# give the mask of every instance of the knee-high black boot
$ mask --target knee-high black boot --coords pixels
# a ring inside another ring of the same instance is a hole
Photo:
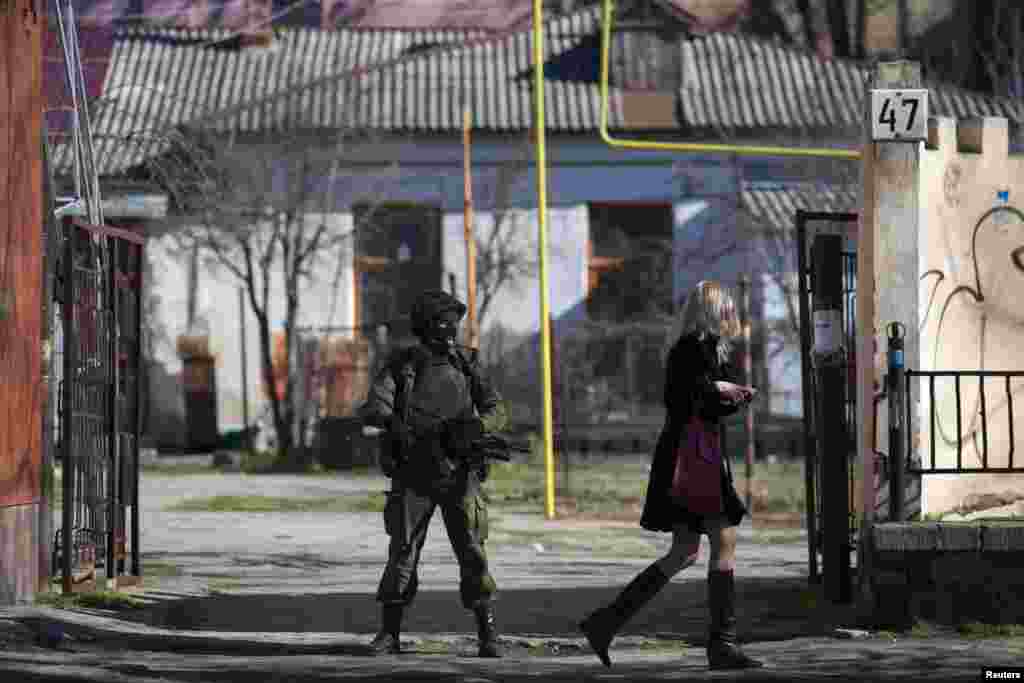
[[[710,669],[741,669],[761,667],[762,663],[749,657],[738,647],[736,631],[734,571],[711,570],[708,575],[708,592],[710,611],[710,623],[707,652]]]
[[[478,656],[489,658],[501,658],[503,654],[499,645],[493,605],[489,601],[478,604],[474,609],[478,630]]]
[[[595,611],[579,624],[589,643],[604,665],[610,667],[611,663],[608,652],[609,647],[616,634],[640,608],[652,599],[670,580],[654,562],[633,579],[620,593],[612,603]]]
[[[400,653],[400,638],[401,624],[405,606],[401,604],[383,604],[382,609],[381,628],[370,644],[370,653],[374,655],[395,654]]]

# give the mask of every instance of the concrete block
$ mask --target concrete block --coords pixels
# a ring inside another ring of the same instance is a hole
[[[934,523],[903,522],[878,524],[873,527],[874,539],[874,547],[881,551],[975,551],[980,549],[980,528],[975,526],[949,525]]]
[[[911,554],[901,553],[910,578],[910,582],[915,590],[923,590],[932,591],[937,584],[937,578],[935,572],[935,561],[937,554],[932,552],[916,552]]]
[[[906,571],[907,553],[902,551],[888,550],[883,551],[875,550],[872,560],[872,566],[875,571]]]
[[[37,504],[0,507],[0,606],[4,606],[27,603],[32,601],[39,582],[39,552],[37,530],[40,515]]]
[[[963,551],[972,552],[981,551],[981,528],[976,525],[954,525],[938,523],[938,538],[939,546],[937,550],[959,552]]]
[[[981,546],[985,552],[1012,552],[1017,551],[1024,552],[1024,523],[1017,524],[1001,523],[999,524],[984,524],[980,525],[981,533]]]
[[[897,588],[906,588],[908,584],[908,577],[906,571],[882,570],[876,570],[873,575],[872,580],[874,587]]]
[[[953,553],[943,553],[935,557],[933,568],[937,589],[942,590],[961,590],[969,586],[984,582],[986,573],[978,553],[955,552]]]

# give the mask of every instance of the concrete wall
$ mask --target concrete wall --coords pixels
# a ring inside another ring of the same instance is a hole
[[[920,189],[921,232],[920,283],[921,368],[931,370],[1024,370],[1024,213],[1024,156],[1008,156],[1007,126],[1005,119],[961,120],[933,119],[931,139],[922,155]],[[1024,466],[1024,377],[1011,383],[1009,396],[1004,381],[986,380],[984,392],[987,416],[989,466],[1006,467],[1011,446],[1016,444],[1015,465]],[[1024,495],[1024,475],[993,474],[989,475],[927,475],[923,482],[923,512],[945,512],[983,493]],[[956,466],[956,401],[952,378],[936,383],[936,466]],[[981,466],[981,391],[977,379],[961,381],[962,460],[965,467]],[[920,452],[927,456],[931,436],[928,392],[921,391],[922,440]],[[1015,440],[1011,443],[1008,420],[1011,395]]]
[[[43,97],[42,84],[42,37],[45,31],[45,18],[38,15],[38,5],[28,0],[0,3],[0,101],[0,137],[4,140],[0,162],[0,222],[6,234],[0,248],[2,312],[0,390],[5,408],[0,426],[0,606],[33,598],[39,572],[38,503],[41,493],[41,474],[44,397],[42,341],[44,314],[42,279],[44,207],[43,172],[41,149]]]
[[[29,504],[4,507],[0,507],[0,566],[3,570],[0,574],[0,605],[6,605],[31,602],[38,588],[40,576],[40,563],[36,560],[40,541],[37,535],[39,520],[39,504]],[[42,544],[48,544],[50,539],[42,539]]]

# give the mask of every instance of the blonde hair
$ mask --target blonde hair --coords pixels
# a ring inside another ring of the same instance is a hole
[[[734,299],[725,287],[715,281],[705,280],[697,283],[684,302],[673,326],[669,339],[669,344],[674,344],[685,334],[706,332],[720,337],[720,353],[728,353],[732,340],[740,336],[742,329]]]

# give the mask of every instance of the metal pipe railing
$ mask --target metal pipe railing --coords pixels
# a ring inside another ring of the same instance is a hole
[[[912,387],[914,379],[927,379],[930,411],[928,416],[930,429],[928,466],[924,465],[924,457],[919,464],[915,464],[912,433],[906,433],[907,454],[904,472],[915,474],[966,474],[989,473],[1024,473],[1024,466],[1014,465],[1014,455],[1016,438],[1013,411],[1013,393],[1011,378],[1024,378],[1024,371],[929,371],[907,370],[901,388],[908,418],[912,401]],[[1007,422],[1009,441],[1006,466],[990,466],[988,399],[986,395],[986,380],[1002,379],[1007,401]],[[955,440],[949,440],[947,445],[956,445],[956,467],[940,467],[936,461],[938,448],[936,436],[940,430],[937,424],[936,379],[952,378],[955,397],[955,419],[956,429]],[[978,415],[980,427],[966,437],[980,439],[980,467],[964,466],[963,444],[964,440],[962,385],[963,378],[979,380]]]

